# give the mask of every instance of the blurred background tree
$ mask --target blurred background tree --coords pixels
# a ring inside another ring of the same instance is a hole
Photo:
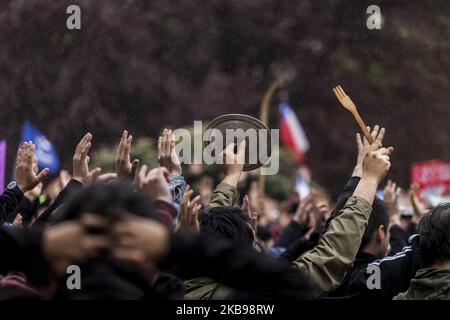
[[[131,160],[135,159],[139,159],[142,164],[146,164],[152,167],[160,166],[159,165],[157,157],[158,155],[156,144],[154,140],[150,138],[144,137],[140,137],[133,142],[131,152]],[[101,167],[103,170],[103,172],[115,172],[115,161],[117,149],[117,145],[106,145],[104,144],[92,152],[93,165],[92,166],[93,168],[97,166]]]
[[[335,194],[351,171],[355,157],[354,134],[357,129],[349,114],[339,107],[331,91],[336,84],[341,84],[357,104],[369,124],[383,124],[387,129],[386,143],[396,146],[391,176],[403,185],[408,184],[410,163],[435,158],[450,158],[449,108],[450,94],[450,2],[425,0],[387,0],[379,2],[384,22],[381,30],[368,30],[366,25],[368,1],[304,0],[212,0],[208,1],[162,0],[114,0],[106,1],[84,0],[2,0],[0,7],[0,136],[7,138],[9,150],[16,149],[23,120],[30,119],[55,143],[65,166],[69,166],[74,146],[87,130],[94,134],[94,150],[104,144],[118,143],[122,129],[128,129],[136,137],[143,135],[155,138],[164,126],[174,127],[191,125],[193,120],[209,120],[224,113],[239,112],[257,116],[260,102],[267,86],[283,72],[295,76],[287,86],[293,106],[296,110],[312,146],[307,161],[319,183]],[[82,7],[81,31],[69,31],[66,27],[66,7],[74,3]],[[277,107],[273,103],[270,127],[277,127]],[[14,155],[9,153],[8,163],[11,169]]]

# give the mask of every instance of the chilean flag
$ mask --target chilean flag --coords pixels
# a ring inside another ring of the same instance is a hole
[[[309,142],[301,125],[295,113],[287,100],[282,100],[279,105],[280,123],[280,136],[281,142],[291,149],[294,155],[296,161],[301,162],[304,160],[304,154],[309,150],[310,146]]]

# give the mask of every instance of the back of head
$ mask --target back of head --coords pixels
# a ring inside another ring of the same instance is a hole
[[[372,211],[365,231],[363,235],[360,247],[360,250],[364,250],[367,245],[371,242],[375,232],[382,225],[387,232],[389,224],[389,215],[386,204],[385,205],[384,201],[376,197],[375,198],[372,205]],[[344,207],[347,201],[351,195],[341,198],[337,203],[329,219],[331,219],[337,215]],[[327,226],[329,224],[331,220],[327,220]]]
[[[250,226],[250,218],[237,207],[231,207],[221,206],[212,208],[207,212],[201,213],[199,216],[200,231],[203,233],[209,233],[232,241],[239,244],[252,245],[254,238],[254,234]]]
[[[372,211],[365,231],[363,235],[361,244],[360,249],[363,250],[372,240],[374,234],[379,227],[383,226],[386,233],[387,233],[389,225],[389,221],[390,219],[387,207],[384,201],[376,197],[375,196],[372,206]]]
[[[74,195],[72,199],[65,205],[54,221],[59,221],[73,219],[78,219],[84,213],[92,213],[108,217],[112,219],[125,212],[144,217],[155,218],[151,204],[147,198],[135,191],[130,183],[120,181],[117,181],[106,184],[93,184],[83,189]]]
[[[446,262],[450,261],[450,203],[446,203],[435,207],[423,217],[419,225],[420,241],[420,249],[422,260],[425,266],[432,266],[433,264]]]

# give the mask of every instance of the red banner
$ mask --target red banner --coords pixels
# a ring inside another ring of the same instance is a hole
[[[446,188],[450,188],[450,161],[438,160],[432,160],[430,161],[422,162],[413,164],[411,172],[411,179],[412,183],[418,183],[422,189],[424,189],[433,186],[442,186]]]

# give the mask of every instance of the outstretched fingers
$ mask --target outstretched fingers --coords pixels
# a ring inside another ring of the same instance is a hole
[[[83,153],[86,155],[84,156],[86,156],[89,150],[91,145],[90,145],[92,138],[92,134],[90,133],[86,133],[80,141],[76,147],[74,157],[79,159],[81,158]]]
[[[134,159],[131,165],[131,175],[133,178],[136,177],[136,173],[139,165],[139,161],[138,159]]]

